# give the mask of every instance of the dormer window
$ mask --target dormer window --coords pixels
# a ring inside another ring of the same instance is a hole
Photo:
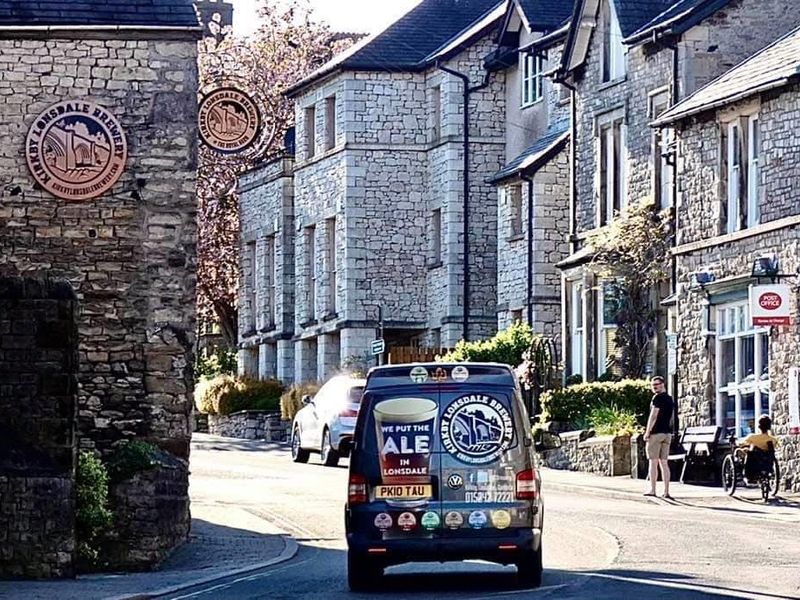
[[[626,72],[626,49],[622,41],[623,39],[613,0],[605,0],[602,5],[601,24],[600,22],[603,44],[602,81],[607,82],[622,78]]]
[[[526,107],[531,105],[542,99],[543,95],[543,82],[544,60],[541,55],[523,54],[521,59],[522,61],[522,107]]]

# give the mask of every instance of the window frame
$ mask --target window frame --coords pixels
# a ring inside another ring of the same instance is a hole
[[[512,184],[507,187],[506,192],[510,217],[509,237],[515,237],[522,236],[524,232],[523,223],[523,187],[521,183],[519,184]]]
[[[674,127],[658,127],[653,132],[652,150],[653,156],[653,193],[657,206],[663,210],[673,207],[675,203],[675,149],[676,139]],[[650,97],[650,119],[656,119],[671,107],[671,100],[668,89],[653,92]]]
[[[429,266],[437,266],[443,263],[442,256],[443,249],[442,238],[442,211],[440,207],[430,210]]]
[[[601,81],[606,84],[624,78],[627,73],[627,48],[623,43],[621,30],[615,7],[611,0],[603,0],[601,11],[602,49],[601,74]]]
[[[304,117],[305,139],[306,145],[305,150],[307,159],[313,158],[316,154],[316,105],[312,105],[304,108]]]
[[[627,207],[627,129],[623,115],[614,112],[612,116],[597,121],[597,163],[596,168],[597,204],[597,219],[600,226],[607,225]]]
[[[336,96],[335,94],[325,98],[325,152],[335,148],[338,131],[337,132],[336,111]]]
[[[307,270],[306,285],[307,283],[306,298],[306,309],[308,320],[312,321],[316,319],[316,297],[318,278],[316,248],[316,224],[307,225],[305,233]]]
[[[584,305],[585,301],[584,294],[584,285],[582,280],[569,280],[570,299],[570,374],[584,376],[583,369],[584,341]]]
[[[326,268],[328,276],[328,291],[327,306],[329,313],[337,313],[337,287],[338,283],[337,258],[336,246],[337,240],[336,229],[337,221],[336,216],[326,219]]]
[[[522,72],[521,83],[521,107],[526,108],[534,105],[543,99],[543,75],[545,58],[541,53],[522,53],[521,58],[522,65],[521,68]]]
[[[442,102],[443,98],[442,93],[442,88],[441,83],[432,87],[430,92],[431,96],[431,142],[437,142],[441,140],[442,136]]]

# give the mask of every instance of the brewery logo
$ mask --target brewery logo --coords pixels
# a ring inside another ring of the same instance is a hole
[[[422,526],[427,530],[433,530],[439,527],[441,522],[439,515],[435,512],[430,511],[423,514],[421,521]]]
[[[417,520],[414,514],[409,512],[403,512],[398,518],[397,522],[399,527],[404,531],[408,532],[415,528],[417,524]]]
[[[123,130],[118,120],[106,109],[90,102],[71,100],[60,102],[49,107],[35,119],[28,133],[25,150],[28,166],[34,178],[43,188],[57,197],[68,200],[81,200],[97,197],[109,190],[117,181],[124,171],[127,155],[127,144]]]
[[[461,527],[464,523],[464,519],[461,513],[454,511],[449,511],[445,516],[445,524],[448,528],[453,529],[457,529]]]
[[[475,529],[480,529],[486,526],[488,520],[485,512],[481,511],[474,511],[469,514],[468,522],[470,526]]]
[[[257,138],[261,125],[261,115],[255,102],[246,94],[234,88],[219,88],[206,95],[201,101],[198,114],[200,138],[212,149],[222,153],[234,153],[242,151],[249,147]]]
[[[468,380],[469,376],[469,372],[467,368],[463,366],[455,366],[452,371],[451,376],[454,381],[461,382]]]
[[[485,464],[493,461],[511,446],[513,435],[513,421],[507,408],[497,399],[481,394],[472,394],[460,398],[451,403],[443,413],[441,420],[441,439],[446,450],[460,461],[471,464]]]
[[[393,520],[391,516],[386,513],[379,513],[374,520],[374,524],[380,531],[385,531],[391,528],[393,524]]]
[[[504,529],[509,527],[512,521],[511,514],[506,510],[502,510],[491,511],[491,521],[495,528],[500,529]]]
[[[463,476],[457,473],[454,473],[449,476],[447,480],[447,485],[450,489],[454,490],[458,490],[462,488],[464,484]]]

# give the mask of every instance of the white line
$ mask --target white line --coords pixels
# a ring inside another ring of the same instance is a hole
[[[722,588],[707,587],[705,586],[672,582],[661,580],[653,580],[607,574],[593,573],[576,573],[576,575],[581,575],[589,578],[593,577],[646,585],[706,593],[707,594],[728,597],[751,599],[759,594],[756,592],[747,592]],[[792,600],[792,597],[767,594],[772,598]]]

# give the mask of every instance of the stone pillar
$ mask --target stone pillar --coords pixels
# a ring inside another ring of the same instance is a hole
[[[298,341],[295,346],[295,380],[297,383],[318,382],[317,361],[317,338],[309,338]]]
[[[442,346],[446,348],[451,348],[455,346],[457,342],[463,338],[463,323],[449,323],[442,326],[441,333]]]
[[[365,329],[345,329],[340,332],[340,362],[345,362],[351,365],[367,369],[376,364],[370,352],[370,343],[375,337],[375,330],[371,328]]]
[[[317,371],[320,381],[326,381],[338,372],[341,366],[340,351],[340,336],[338,332],[331,333],[319,336],[318,361]]]
[[[263,380],[267,379],[276,378],[277,374],[277,356],[276,345],[271,343],[260,344],[259,349],[259,379]]]
[[[287,386],[295,383],[295,344],[290,340],[279,340],[277,343],[276,357],[277,367],[277,378]]]
[[[258,355],[258,347],[246,347],[240,349],[238,353],[238,368],[237,372],[240,377],[257,378],[259,370]]]

